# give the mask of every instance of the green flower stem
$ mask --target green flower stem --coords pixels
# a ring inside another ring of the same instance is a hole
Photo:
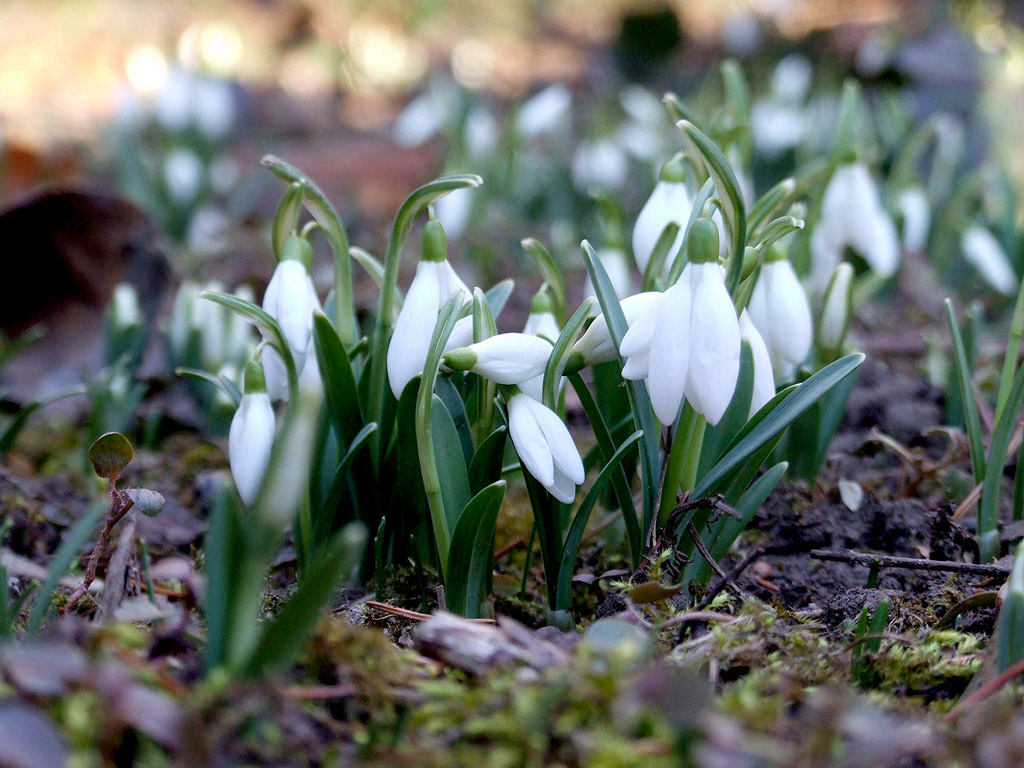
[[[705,418],[694,411],[690,404],[686,401],[679,419],[668,459],[663,486],[658,518],[661,528],[666,524],[669,516],[676,505],[676,493],[681,490],[684,494],[692,490],[695,486],[706,422]]]
[[[1019,351],[1024,333],[1024,281],[1022,281],[1017,297],[1009,329],[1008,342],[998,389],[996,410],[995,410],[993,422],[998,422],[1008,399],[1017,365]]]
[[[462,297],[456,294],[449,298],[440,311],[417,394],[415,414],[415,429],[421,474],[430,512],[443,581],[447,577],[448,557],[451,539],[433,440],[431,417],[432,398],[443,348],[455,325],[461,308]]]

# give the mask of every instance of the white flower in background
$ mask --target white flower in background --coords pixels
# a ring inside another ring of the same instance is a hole
[[[801,143],[805,136],[809,122],[806,117],[803,105],[809,90],[813,73],[810,62],[800,54],[790,54],[779,61],[773,73],[769,97],[756,101],[751,110],[751,129],[754,142],[760,152],[769,157],[777,156]]]
[[[444,355],[444,364],[455,370],[467,370],[503,385],[519,385],[529,380],[542,375],[552,350],[552,343],[538,336],[525,333],[502,333],[462,348],[453,349]]]
[[[849,263],[843,262],[836,267],[825,293],[820,321],[817,328],[817,343],[823,349],[833,351],[839,350],[845,338],[850,319],[852,299],[853,268]]]
[[[210,162],[208,173],[211,187],[216,194],[225,195],[233,190],[240,178],[241,172],[238,162],[228,154],[219,154]]]
[[[596,251],[596,256],[604,268],[612,285],[617,297],[621,300],[633,293],[633,278],[631,265],[628,256],[623,248],[615,247],[606,247]],[[596,292],[588,275],[585,282],[584,296],[596,296]]]
[[[424,228],[422,256],[396,322],[388,350],[387,367],[389,381],[394,397],[400,398],[403,390],[411,379],[422,373],[429,345],[440,309],[454,293],[461,294],[465,303],[471,301],[472,295],[465,283],[456,274],[446,258],[446,239],[442,225],[436,220],[431,219]],[[467,326],[472,334],[471,321]]]
[[[196,208],[189,222],[186,237],[186,243],[190,252],[196,255],[212,255],[222,252],[227,245],[230,223],[225,213],[215,205],[201,205]]]
[[[253,326],[243,317],[234,311],[226,311],[224,330],[224,360],[228,363],[239,362],[251,357],[254,340]],[[255,298],[252,288],[246,284],[241,284],[234,290],[234,296],[254,304]]]
[[[893,275],[898,267],[900,253],[896,229],[888,213],[882,208],[877,189],[866,167],[861,162],[838,167],[827,185],[822,202],[821,217],[811,236],[811,282],[818,293],[822,291],[835,268],[842,259],[845,248],[850,247],[864,259],[875,273],[884,277]]]
[[[748,419],[757,413],[775,394],[775,386],[771,360],[764,340],[751,320],[748,312],[745,308],[741,313],[739,319],[739,331],[741,340],[746,340],[751,346],[754,368],[754,378]]]
[[[576,487],[585,480],[585,471],[578,451],[567,428],[555,412],[527,395],[520,392],[512,396],[507,402],[509,421],[509,433],[514,446],[524,468],[546,488],[555,498],[564,503],[572,503],[575,498]]]
[[[433,203],[434,212],[437,219],[444,227],[448,236],[453,240],[458,240],[467,228],[472,210],[473,198],[473,188],[458,188],[444,195]]]
[[[245,372],[243,388],[244,393],[230,425],[228,448],[230,469],[240,496],[246,506],[252,505],[256,498],[270,459],[275,433],[275,417],[270,398],[267,393],[262,368],[258,362],[253,361],[248,364]]]
[[[195,199],[201,189],[204,172],[204,166],[202,161],[196,153],[189,149],[178,147],[168,153],[164,161],[163,176],[166,189],[171,200],[175,203],[181,205],[188,205]]]
[[[979,225],[972,225],[961,235],[961,249],[965,258],[977,271],[981,277],[999,293],[1007,296],[1015,294],[1018,284],[1018,278],[1010,265],[1007,255],[998,241],[987,228]]]
[[[618,142],[606,138],[587,143],[581,143],[574,154],[571,167],[573,182],[576,188],[584,191],[594,186],[607,189],[620,189],[624,184],[628,175],[628,160],[625,150]]]
[[[484,158],[493,153],[498,140],[499,130],[497,122],[491,113],[484,107],[479,105],[472,108],[467,115],[464,128],[464,139],[466,147],[471,156],[478,159]]]
[[[446,112],[437,93],[431,88],[410,101],[395,121],[391,132],[396,143],[404,147],[413,147],[422,144],[430,139],[441,130]]]
[[[596,316],[580,339],[573,346],[573,353],[579,355],[585,365],[593,365],[617,359],[618,355],[613,344],[604,314],[603,313]],[[649,291],[635,294],[621,300],[620,304],[627,327],[631,327],[636,321],[661,300],[662,296],[660,292]]]
[[[774,69],[771,82],[772,95],[779,100],[794,103],[800,103],[804,101],[809,93],[813,72],[812,64],[807,57],[799,53],[791,53],[779,60]]]
[[[690,258],[679,280],[662,294],[661,298],[636,321],[622,339],[619,352],[627,360],[621,375],[630,380],[646,379],[655,414],[665,426],[674,423],[684,397],[712,425],[717,424],[727,408],[735,389],[739,368],[740,335],[736,312],[724,282],[724,271],[717,262],[718,230],[710,219],[700,218],[692,226],[689,244]]]
[[[640,160],[652,161],[662,152],[665,142],[666,112],[661,100],[643,87],[629,84],[620,91],[619,100],[628,118],[619,126],[616,138],[619,144]]]
[[[137,293],[132,283],[123,282],[116,285],[111,296],[111,320],[115,329],[126,329],[138,326],[142,323],[142,316]]]
[[[674,222],[681,228],[666,258],[666,269],[682,244],[685,229],[693,203],[685,182],[685,172],[681,159],[673,158],[663,165],[656,186],[639,214],[634,227],[632,241],[634,257],[641,274],[645,271],[656,244],[664,229],[668,224]]]
[[[193,113],[193,78],[178,66],[170,69],[157,96],[155,110],[157,120],[165,129],[175,132],[184,131],[192,121]]]
[[[781,380],[788,379],[796,366],[803,362],[809,354],[812,342],[812,322],[810,308],[806,294],[788,260],[776,254],[769,254],[751,294],[748,306],[751,319],[762,337],[767,348],[775,374]]]
[[[277,321],[294,360],[297,374],[301,376],[309,358],[314,357],[311,347],[312,339],[313,311],[322,308],[306,266],[298,257],[289,258],[286,245],[286,256],[278,265],[264,295],[262,308]],[[272,399],[287,399],[289,395],[285,364],[275,349],[268,345],[260,356],[265,369],[267,389]],[[308,247],[297,242],[299,248]]]
[[[567,120],[570,113],[571,101],[571,93],[567,87],[559,83],[548,86],[521,105],[516,118],[516,127],[521,136],[528,139],[533,139],[550,132]]]
[[[235,97],[231,84],[226,80],[207,77],[197,77],[192,88],[192,119],[202,134],[212,140],[221,140],[230,133],[235,123]]]
[[[930,204],[924,191],[919,187],[910,187],[901,192],[896,201],[896,208],[900,213],[903,223],[903,246],[905,250],[915,252],[922,252],[926,246],[930,223]]]
[[[225,307],[211,301],[204,300],[196,302],[193,312],[193,325],[198,332],[200,356],[203,368],[209,371],[216,371],[223,363],[225,359],[226,329],[229,314],[234,314]],[[214,280],[207,283],[202,290],[221,293],[226,289],[222,282]]]

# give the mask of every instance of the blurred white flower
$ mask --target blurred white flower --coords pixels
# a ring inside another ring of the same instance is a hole
[[[193,78],[178,66],[169,70],[156,99],[155,113],[158,121],[165,129],[175,132],[184,131],[191,123],[193,116]]]
[[[233,89],[229,81],[208,77],[196,77],[192,89],[192,119],[202,134],[211,140],[221,140],[230,133],[235,123],[235,97]]]
[[[536,138],[550,132],[568,119],[571,105],[571,94],[568,88],[560,83],[556,83],[545,88],[523,103],[518,112],[516,119],[516,127],[521,136],[528,139]]]
[[[625,151],[618,142],[608,138],[586,143],[581,143],[574,154],[571,167],[573,182],[577,189],[584,191],[594,186],[614,190],[620,189],[626,181],[628,173],[628,159]]]
[[[413,147],[424,143],[438,133],[443,125],[444,117],[444,109],[438,102],[438,98],[434,92],[428,90],[412,99],[398,117],[393,125],[392,134],[396,143],[404,147]]]
[[[1000,294],[1008,296],[1015,294],[1018,286],[1018,278],[1010,265],[1007,255],[998,241],[987,228],[979,225],[972,225],[961,235],[961,249],[966,260],[976,269],[980,276]]]
[[[820,347],[826,350],[835,351],[839,350],[845,338],[850,318],[852,293],[853,267],[846,261],[837,266],[830,280],[824,296],[821,318],[817,330],[817,340]]]
[[[464,137],[467,149],[471,156],[478,159],[485,158],[493,152],[497,142],[499,131],[497,122],[493,116],[485,107],[477,106],[470,110],[466,118],[464,129]]]
[[[874,272],[881,276],[892,276],[897,269],[900,255],[897,234],[893,221],[882,207],[876,186],[865,166],[861,162],[838,167],[827,185],[822,202],[821,217],[811,236],[811,284],[820,295],[836,266],[842,259],[845,248],[850,247],[863,258]]]
[[[171,201],[179,205],[187,205],[193,202],[201,189],[204,171],[204,166],[202,161],[196,153],[189,149],[179,147],[170,151],[165,158],[163,171],[164,183]]]
[[[764,340],[751,320],[748,312],[745,308],[741,313],[739,319],[739,331],[741,340],[746,340],[751,346],[754,368],[754,379],[748,418],[752,417],[756,413],[775,395],[775,386],[771,360]]]
[[[924,191],[919,187],[911,187],[902,191],[897,198],[896,206],[901,215],[903,223],[903,248],[909,251],[916,252],[923,251],[927,242],[931,215],[929,201]]]
[[[615,291],[617,297],[621,300],[633,293],[633,282],[632,269],[626,252],[620,248],[602,248],[595,253],[604,268]],[[597,296],[588,274],[585,283],[584,296]]]
[[[218,207],[211,205],[200,205],[194,212],[189,222],[186,238],[186,243],[190,252],[197,255],[212,255],[223,251],[228,241],[227,236],[230,226],[227,216]]]
[[[472,209],[474,189],[469,188],[458,188],[444,195],[433,203],[436,219],[442,223],[449,238],[457,241],[465,231],[469,222]]]
[[[799,103],[805,100],[809,91],[813,74],[813,68],[809,58],[799,53],[791,53],[779,60],[774,69],[771,82],[772,95],[781,101],[793,103]]]
[[[762,268],[749,300],[748,308],[751,320],[758,330],[767,348],[776,377],[782,380],[789,378],[794,368],[806,359],[812,345],[812,321],[808,299],[801,284],[788,260],[782,258],[767,261]]]
[[[546,488],[555,498],[564,503],[571,503],[575,500],[576,487],[585,480],[585,471],[578,451],[567,428],[555,412],[550,410],[541,403],[520,392],[508,399],[509,433],[514,446],[524,468]]]

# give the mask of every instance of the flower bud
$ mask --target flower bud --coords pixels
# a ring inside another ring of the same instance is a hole
[[[544,373],[553,346],[544,339],[534,335],[522,333],[506,333],[494,336],[465,348],[453,350],[444,355],[444,363],[455,370],[469,370],[497,383],[505,385],[517,385]]]
[[[687,239],[687,247],[690,263],[698,264],[718,261],[720,240],[718,228],[710,218],[701,217],[696,219],[690,229]]]
[[[443,225],[435,218],[430,218],[424,227],[421,240],[422,250],[421,260],[429,262],[444,262],[447,255],[447,237]]]
[[[841,348],[848,328],[852,299],[853,267],[844,261],[836,267],[825,293],[821,317],[818,327],[818,344],[822,349],[836,351]]]
[[[1016,291],[1018,279],[1010,265],[1004,250],[998,241],[989,230],[979,225],[973,225],[964,232],[961,238],[961,249],[965,258],[978,272],[984,280],[1002,295],[1009,296]]]
[[[230,425],[228,449],[230,468],[241,499],[246,506],[252,505],[257,496],[269,462],[275,434],[275,416],[266,388],[263,365],[253,360],[246,367],[243,386],[244,393]]]

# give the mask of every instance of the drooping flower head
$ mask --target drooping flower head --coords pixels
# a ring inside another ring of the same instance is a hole
[[[685,182],[685,170],[681,156],[675,156],[662,166],[657,184],[639,214],[634,228],[632,241],[634,257],[641,274],[645,271],[656,244],[666,226],[674,222],[681,228],[669,252],[667,264],[683,243],[683,234],[692,206],[692,201]]]
[[[292,235],[288,237],[282,250],[282,257],[266,290],[263,300],[263,309],[277,321],[293,358],[297,374],[301,376],[309,358],[313,357],[312,342],[313,312],[321,306],[308,271],[312,260],[312,251],[307,240]],[[265,369],[268,393],[273,400],[288,398],[288,385],[284,362],[275,349],[268,345],[262,351],[261,360]]]
[[[711,219],[701,218],[693,223],[687,245],[690,258],[679,280],[662,294],[636,321],[622,339],[620,354],[627,359],[622,374],[628,380],[646,379],[655,415],[666,425],[674,423],[684,398],[713,425],[718,423],[732,398],[739,372],[740,333],[737,315],[725,285],[723,271],[718,262],[719,234]]]
[[[852,299],[853,268],[849,263],[843,262],[836,267],[825,293],[820,320],[817,330],[817,343],[824,350],[836,353],[844,342],[850,319]]]
[[[251,506],[256,498],[270,459],[275,433],[275,416],[266,387],[263,367],[258,361],[251,361],[245,370],[243,386],[243,395],[230,425],[228,449],[230,469],[240,496],[245,506]]]
[[[523,467],[547,489],[556,499],[565,503],[572,503],[575,497],[576,489],[585,479],[585,470],[578,451],[567,428],[555,412],[522,392],[517,392],[508,399],[509,434]]]
[[[763,339],[768,351],[776,377],[783,380],[790,376],[794,368],[805,360],[810,351],[812,340],[812,324],[810,307],[804,290],[785,255],[779,249],[770,249],[752,292],[748,307],[751,319]]]
[[[414,377],[422,373],[429,345],[440,309],[453,294],[461,294],[467,303],[473,297],[467,286],[455,273],[446,258],[447,241],[443,226],[435,219],[430,219],[424,227],[421,259],[396,322],[388,350],[387,365],[389,383],[396,398],[400,397],[405,386]]]
[[[999,293],[1005,296],[1013,295],[1017,289],[1018,279],[1011,266],[1004,250],[993,234],[986,227],[976,224],[966,229],[961,236],[961,249],[965,258],[977,271],[980,276]]]

